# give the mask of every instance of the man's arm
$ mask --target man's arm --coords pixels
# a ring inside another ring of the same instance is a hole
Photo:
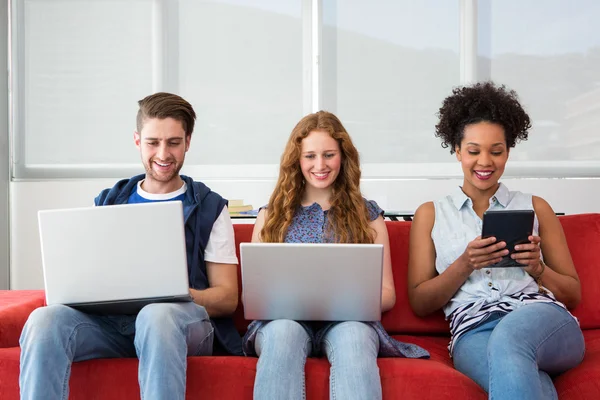
[[[206,262],[206,266],[208,277],[210,287],[204,290],[189,289],[194,301],[194,302],[204,307],[211,318],[228,316],[234,313],[237,307],[238,301],[238,289],[237,268],[237,264],[226,264],[211,262]]]
[[[194,302],[204,307],[211,318],[215,318],[229,316],[235,312],[238,302],[238,269],[233,226],[226,205],[213,225],[204,255],[209,288],[202,290],[190,289]]]

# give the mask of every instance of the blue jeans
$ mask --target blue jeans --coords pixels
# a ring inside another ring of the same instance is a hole
[[[37,309],[29,316],[20,338],[21,352],[20,390],[22,399],[67,399],[69,392],[69,380],[72,362],[100,358],[139,357],[139,381],[142,399],[184,399],[186,383],[186,364],[188,355],[212,355],[213,329],[204,307],[191,303],[160,303],[147,305],[135,316],[99,316],[87,314],[66,306],[54,305]]]
[[[505,315],[495,315],[488,321],[468,332],[458,340],[454,348],[453,358],[456,369],[470,377],[488,393],[490,399],[558,399],[551,377],[578,365],[583,359],[585,348],[583,336],[579,326],[572,316],[565,309],[550,303],[537,303],[523,306]]]
[[[258,331],[256,339],[255,349],[259,357],[254,389],[254,400],[298,399],[305,399],[305,364],[307,356],[311,354],[312,346],[310,337],[302,325],[293,320],[276,320],[269,323]],[[330,373],[330,399],[363,399],[376,400],[382,398],[381,385],[377,363],[379,348],[378,335],[372,327],[360,322],[349,321],[336,324],[327,331],[322,340],[323,349],[331,364]]]

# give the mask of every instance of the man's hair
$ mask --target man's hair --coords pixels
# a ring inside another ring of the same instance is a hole
[[[160,92],[148,96],[138,102],[139,108],[136,120],[137,132],[141,133],[144,123],[148,119],[156,118],[160,119],[173,118],[181,123],[187,137],[192,135],[194,127],[196,115],[190,103],[178,95],[164,92]]]

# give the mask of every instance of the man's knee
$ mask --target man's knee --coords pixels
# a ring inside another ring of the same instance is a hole
[[[21,337],[22,341],[24,337],[39,338],[49,336],[71,325],[75,322],[75,316],[78,311],[63,305],[49,305],[51,306],[42,307],[35,309],[30,315],[25,325]]]
[[[208,320],[208,315],[204,307],[195,304],[191,303],[158,303],[150,304],[142,308],[136,319],[136,331],[147,329],[154,330],[179,330],[188,325],[200,321]]]

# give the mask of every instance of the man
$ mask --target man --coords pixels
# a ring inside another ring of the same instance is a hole
[[[134,142],[139,149],[146,173],[117,183],[113,188],[103,190],[95,200],[97,206],[140,202],[181,200],[183,204],[190,293],[194,301],[187,303],[162,303],[146,305],[136,316],[99,316],[87,314],[66,306],[54,305],[37,309],[30,316],[20,337],[21,353],[20,391],[22,399],[68,399],[71,362],[96,358],[139,357],[139,383],[143,399],[185,399],[187,355],[211,355],[215,351],[241,355],[241,340],[230,316],[236,309],[238,300],[237,265],[233,228],[224,199],[201,183],[179,174],[189,147],[196,117],[193,107],[181,97],[167,93],[157,93],[140,100]],[[157,225],[155,246],[160,246],[161,228]]]

